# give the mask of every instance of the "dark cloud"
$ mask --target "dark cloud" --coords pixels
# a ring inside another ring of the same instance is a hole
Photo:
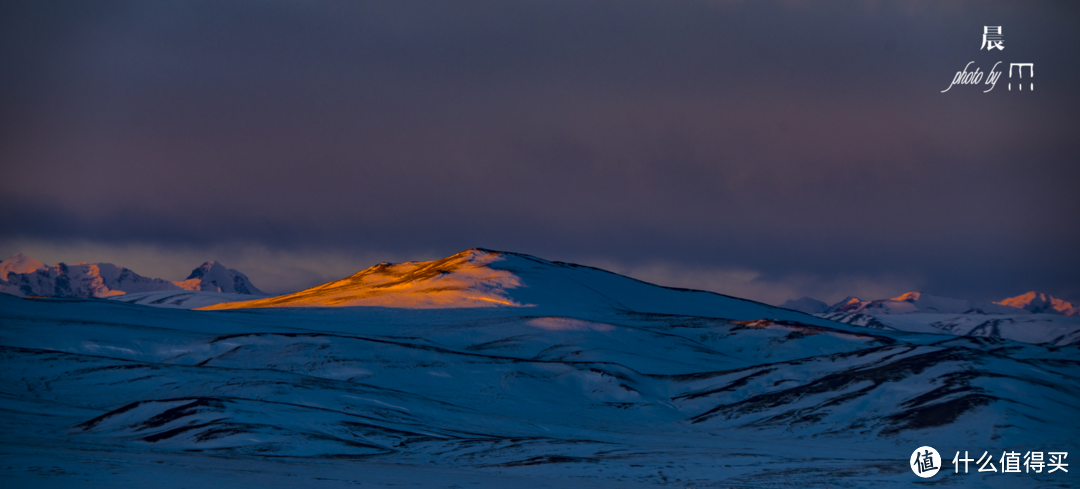
[[[6,3],[0,12],[0,216],[4,238],[137,243],[216,249],[228,243],[253,243],[275,249],[447,254],[476,245],[563,259],[758,271],[764,278],[911,276],[932,293],[984,299],[1036,289],[1080,299],[1077,134],[1079,68],[1071,51],[1080,18],[1068,3],[938,2],[805,4],[798,2],[397,2],[361,5],[354,2]],[[942,94],[955,72],[972,60],[986,72],[997,61],[1036,63],[1035,92],[1007,91],[1003,77],[992,93],[961,86]],[[1004,25],[1005,52],[978,51],[983,25]]]

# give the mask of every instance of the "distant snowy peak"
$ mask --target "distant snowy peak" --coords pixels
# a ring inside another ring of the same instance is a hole
[[[237,270],[228,268],[217,261],[208,261],[193,270],[186,280],[173,282],[180,288],[186,290],[253,295],[266,295],[252,284],[249,278]]]
[[[1008,306],[1025,310],[1032,313],[1057,314],[1068,316],[1080,316],[1080,307],[1075,306],[1068,302],[1054,297],[1051,295],[1035,291],[1031,291],[1021,295],[1005,299],[994,303],[999,305]]]
[[[25,273],[13,273],[8,275],[8,280],[4,283],[0,283],[0,292],[6,293],[22,297],[31,296],[79,297],[106,297],[134,292],[177,289],[176,285],[168,281],[140,276],[131,270],[106,263],[93,264],[82,262],[71,265],[67,265],[63,263]]]
[[[229,269],[215,262],[208,262],[193,271],[189,279],[177,282],[142,276],[129,269],[106,263],[88,263],[82,262],[71,265],[61,263],[50,267],[20,253],[2,262],[4,280],[0,280],[0,292],[20,297],[37,296],[64,297],[108,297],[130,293],[176,290],[209,291],[235,294],[266,295],[256,288],[245,275],[235,270]]]
[[[826,312],[830,307],[827,303],[813,299],[809,297],[805,297],[795,300],[789,300],[780,305],[780,307],[797,311],[809,314],[817,314]]]
[[[915,303],[924,295],[920,292],[907,292],[889,300],[898,301],[902,301]]]
[[[851,296],[829,307],[825,312],[814,313],[817,317],[847,324],[880,329],[891,329],[916,333],[929,333],[1009,339],[1028,343],[1058,346],[1080,345],[1080,315],[1072,304],[1045,294],[1034,292],[992,303],[946,298],[918,292],[911,292],[889,299],[866,301]]]
[[[1080,315],[1080,309],[1070,303],[1047,294],[1032,291],[1025,294],[995,302],[986,302],[947,298],[919,292],[909,292],[893,298],[867,301],[854,297],[848,297],[822,311],[809,312],[798,307],[813,308],[818,301],[808,298],[785,302],[784,307],[813,314],[830,313],[894,314],[934,313],[949,314],[1054,314],[1068,316]]]
[[[24,273],[28,273],[48,267],[47,265],[40,261],[21,253],[17,253],[0,263],[0,281],[6,281],[9,273],[14,273],[19,274]]]
[[[847,298],[830,307],[824,312],[829,313],[841,312],[845,313],[886,314],[938,313],[949,314],[1017,314],[1016,308],[999,304],[942,297],[919,292],[909,292],[893,298],[867,301],[852,297]]]

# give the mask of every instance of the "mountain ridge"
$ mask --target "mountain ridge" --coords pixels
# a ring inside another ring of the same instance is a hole
[[[949,298],[918,292],[909,292],[893,298],[867,301],[854,297],[848,297],[830,306],[823,307],[825,303],[808,298],[785,302],[783,306],[806,312],[823,319],[867,328],[922,333],[946,334],[1016,340],[1027,343],[1060,346],[1080,344],[1080,318],[1070,303],[1034,291],[1019,296],[992,303]]]
[[[20,297],[37,296],[64,297],[91,297],[106,298],[135,293],[178,290],[215,292],[220,293],[265,296],[263,292],[254,286],[246,275],[234,269],[230,269],[215,261],[208,261],[193,270],[186,280],[174,281],[142,276],[127,268],[108,263],[93,263],[81,262],[69,265],[64,263],[49,266],[20,252],[0,263],[0,292]]]
[[[547,260],[527,254],[478,248],[471,248],[439,260],[393,264],[380,263],[344,278],[290,294],[257,300],[217,304],[196,309],[215,310],[280,307],[329,307],[374,306],[402,308],[535,307],[577,308],[615,310],[628,312],[716,317],[721,310],[739,320],[774,319],[836,325],[803,313],[713,292],[657,285],[591,266]]]
[[[1045,293],[1034,291],[1029,291],[1027,293],[1004,299],[993,304],[996,304],[1019,308],[1034,313],[1041,313],[1058,314],[1066,316],[1080,316],[1080,306],[1075,306],[1068,302]]]
[[[38,260],[20,253],[17,253],[0,263],[0,281],[6,280],[9,273],[29,273],[47,267],[47,265]]]
[[[886,299],[864,300],[854,296],[849,296],[831,305],[809,297],[786,301],[780,306],[810,314],[833,313],[896,314],[925,313],[967,314],[1056,314],[1064,316],[1080,316],[1080,307],[1073,306],[1071,303],[1042,292],[1031,291],[1024,294],[991,302],[977,301],[939,296],[921,292],[907,292],[896,297]]]

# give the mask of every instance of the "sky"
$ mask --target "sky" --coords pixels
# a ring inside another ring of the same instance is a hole
[[[112,262],[148,276],[178,280],[205,260],[216,259],[247,274],[263,291],[287,292],[346,276],[377,262],[436,259],[475,246],[600,267],[664,285],[697,288],[769,302],[809,296],[830,302],[852,295],[875,300],[913,290],[973,300],[996,300],[1035,289],[1080,302],[1080,136],[1079,5],[1074,2],[916,1],[663,1],[365,2],[236,1],[4,2],[0,5],[0,256],[21,252],[49,263]],[[980,49],[985,26],[1002,26],[1003,50]],[[971,61],[985,75],[978,85],[950,85]],[[1020,72],[1007,73],[1010,63],[1034,63],[1021,91]],[[1000,78],[988,93],[985,74],[999,61]]]

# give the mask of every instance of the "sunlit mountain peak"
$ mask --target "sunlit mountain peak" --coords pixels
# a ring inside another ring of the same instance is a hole
[[[1056,298],[1051,295],[1035,291],[1031,291],[1017,296],[1004,299],[996,304],[1010,306],[1020,308],[1033,313],[1040,313],[1059,314],[1069,316],[1080,315],[1080,308],[1066,301]]]
[[[896,297],[889,299],[895,301],[902,301],[913,302],[918,301],[921,295],[921,292],[908,292]]]
[[[710,292],[659,286],[596,268],[544,259],[524,254],[472,248],[439,260],[398,263],[380,263],[345,278],[291,294],[257,300],[216,304],[201,309],[238,309],[242,308],[374,306],[411,309],[529,307],[536,314],[552,314],[565,312],[598,311],[624,313],[675,314],[743,320],[770,319],[814,322],[816,318],[790,310]]]
[[[440,260],[397,263],[382,262],[343,279],[291,294],[261,300],[225,303],[207,307],[211,309],[225,309],[257,307],[377,306],[407,308],[446,308],[508,306],[522,307],[527,305],[512,299],[507,292],[523,285],[512,272],[491,267],[493,263],[505,260],[501,253],[474,247]]]
[[[0,263],[0,280],[6,280],[9,273],[14,273],[18,274],[25,273],[29,273],[40,269],[47,268],[47,265],[38,260],[21,253],[17,253]]]

